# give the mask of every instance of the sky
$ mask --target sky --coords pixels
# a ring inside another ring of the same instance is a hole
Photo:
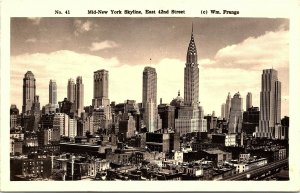
[[[92,105],[93,91],[93,72],[102,69],[109,70],[109,100],[121,103],[128,99],[135,100],[140,103],[142,99],[142,73],[145,66],[151,66],[155,68],[157,73],[157,101],[162,98],[163,103],[170,103],[180,90],[183,97],[184,81],[184,70],[187,50],[191,35],[192,24],[198,54],[199,74],[199,98],[200,104],[204,109],[205,114],[211,114],[213,110],[220,117],[222,103],[225,103],[229,91],[232,96],[239,91],[243,99],[243,109],[245,110],[247,92],[252,92],[253,106],[259,107],[259,98],[261,87],[261,78],[262,70],[272,68],[278,70],[278,78],[282,83],[282,117],[289,114],[289,19],[252,18],[132,18],[54,18],[11,18],[11,91],[11,104],[16,104],[21,111],[22,105],[22,87],[24,74],[29,70],[33,72],[36,79],[36,92],[40,97],[41,107],[49,102],[48,88],[50,79],[56,80],[58,88],[58,101],[62,101],[67,95],[67,83],[69,78],[76,79],[77,76],[82,76],[84,87],[84,106]]]

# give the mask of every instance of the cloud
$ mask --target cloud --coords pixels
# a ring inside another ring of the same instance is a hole
[[[258,37],[250,37],[241,42],[237,44],[230,45],[219,50],[216,54],[213,60],[209,61],[208,63],[204,64],[207,67],[231,68],[248,69],[254,69],[254,70],[270,68],[284,68],[288,67],[289,61],[289,32],[282,29],[278,31],[274,32],[267,32],[263,35]]]
[[[30,19],[28,20],[33,21],[31,22],[35,25],[39,25],[42,19],[41,17],[29,17],[26,19]]]
[[[35,38],[28,38],[30,39],[26,39],[25,42],[28,43],[33,43],[37,42],[37,39]]]
[[[276,32],[267,32],[263,35],[255,38],[250,37],[239,43],[225,47],[218,51],[213,59],[205,59],[199,60],[199,99],[203,107],[206,114],[211,114],[213,110],[220,116],[221,103],[225,103],[228,91],[233,96],[236,92],[240,92],[243,99],[244,108],[245,110],[245,100],[247,92],[251,92],[253,99],[253,105],[259,107],[262,69],[274,67],[279,73],[279,79],[282,83],[282,115],[288,115],[289,105],[289,95],[288,86],[289,82],[288,53],[288,31],[280,30]],[[138,65],[133,65],[121,63],[116,57],[109,58],[105,58],[88,54],[82,54],[66,50],[55,51],[57,52],[46,53],[24,54],[11,57],[11,102],[17,104],[19,108],[21,107],[22,91],[22,79],[27,70],[31,70],[35,74],[37,86],[37,94],[40,94],[41,105],[48,104],[48,85],[50,79],[56,79],[58,87],[58,101],[62,100],[66,95],[67,79],[74,78],[79,75],[83,77],[84,89],[84,105],[90,105],[93,97],[93,72],[100,69],[105,69],[109,71],[109,97],[111,101],[122,102],[127,99],[131,99],[141,102],[142,98],[142,74],[144,67],[149,65],[145,63]],[[156,63],[150,65],[157,70],[158,83],[157,102],[161,97],[164,103],[168,103],[177,96],[178,89],[183,97],[184,89],[184,73],[185,61],[171,58],[163,58]],[[93,51],[110,48],[119,46],[114,42],[108,41],[96,42],[90,46],[90,50]]]
[[[59,91],[58,100],[62,100],[66,95],[66,88],[68,78],[75,78],[78,76],[83,76],[84,83],[91,86],[91,88],[86,87],[87,90],[92,88],[92,79],[94,71],[101,69],[109,69],[114,66],[118,66],[119,62],[117,58],[113,58],[105,59],[101,57],[92,55],[76,53],[76,52],[65,50],[55,51],[57,52],[46,53],[24,54],[11,57],[11,102],[18,104],[19,109],[22,104],[22,80],[26,72],[30,70],[34,73],[36,79],[37,89],[37,95],[40,95],[40,101],[42,106],[48,103],[48,85],[50,79],[56,79]],[[86,92],[89,99],[91,99],[92,92]]]
[[[106,41],[98,42],[93,42],[90,47],[89,46],[90,51],[96,51],[105,49],[119,47],[119,46],[116,42],[108,40],[104,40]]]
[[[84,22],[84,21],[78,19],[77,18],[74,22],[75,29],[74,34],[77,36],[82,33],[90,31],[94,25],[91,21],[88,20]]]
[[[47,53],[25,54],[17,56],[13,56],[11,59],[12,66],[11,71],[11,97],[12,103],[16,103],[20,108],[22,95],[22,79],[27,70],[31,70],[35,75],[37,87],[37,94],[40,95],[41,105],[48,104],[48,85],[50,79],[56,79],[58,87],[58,99],[59,101],[66,97],[67,79],[82,76],[85,90],[84,95],[84,105],[90,105],[93,97],[93,72],[100,69],[105,69],[109,71],[109,97],[111,101],[122,102],[127,99],[132,99],[141,102],[142,98],[142,73],[145,66],[150,64],[131,65],[125,64],[120,64],[116,58],[105,59],[101,57],[87,54],[81,54],[66,50],[56,51],[58,52]],[[230,69],[214,68],[206,69],[199,65],[200,76],[199,81],[200,95],[199,99],[206,113],[211,113],[213,109],[218,113],[221,105],[225,100],[228,92],[235,92],[240,91],[242,95],[248,92],[253,92],[253,101],[257,103],[260,85],[260,72],[251,72],[241,69]],[[150,65],[156,69],[158,80],[157,102],[161,97],[164,103],[170,103],[172,99],[176,97],[179,89],[183,97],[184,90],[184,73],[185,61],[169,58],[165,58],[154,64]]]

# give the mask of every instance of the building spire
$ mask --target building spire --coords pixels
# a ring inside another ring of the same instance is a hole
[[[196,64],[197,62],[197,51],[193,35],[193,22],[192,24],[192,28],[191,37],[188,48],[187,55],[187,64],[193,64],[191,63]]]

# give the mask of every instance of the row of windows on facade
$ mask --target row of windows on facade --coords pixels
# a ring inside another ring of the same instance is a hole
[[[33,162],[35,161],[30,161],[29,164],[32,165],[33,163],[33,165],[41,163],[39,164],[43,165],[43,161],[38,162],[40,161]],[[22,163],[25,165],[29,163],[27,162]]]
[[[37,173],[43,173],[43,170],[39,171],[38,169],[36,172]],[[25,169],[24,167],[24,173],[29,169]],[[34,169],[33,171],[32,169],[31,173],[35,173]]]

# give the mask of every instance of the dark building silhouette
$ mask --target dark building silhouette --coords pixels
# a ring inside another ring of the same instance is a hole
[[[154,151],[169,153],[173,151],[173,150],[178,151],[180,150],[180,140],[179,133],[146,133],[146,145],[149,150]]]
[[[259,114],[260,112],[258,107],[249,107],[243,114],[243,121],[242,125],[243,131],[244,132],[247,134],[251,135],[256,131],[256,127],[260,126],[259,125]]]
[[[74,103],[73,103],[66,98],[64,98],[64,100],[60,102],[59,101],[59,105],[60,113],[64,113],[68,115],[72,118],[74,117]]]
[[[173,99],[170,103],[170,105],[175,107],[175,113],[174,115],[176,120],[178,117],[178,115],[180,107],[184,106],[184,101],[183,97],[180,96],[180,91],[178,91],[178,93],[177,97]]]
[[[11,105],[10,110],[10,128],[13,129],[20,125],[19,110],[16,105],[12,104],[14,105]]]
[[[11,158],[10,161],[10,166],[11,164],[10,171],[10,176],[11,176],[10,180],[15,181],[26,181],[31,180],[35,178],[49,178],[51,174],[51,159],[50,157],[42,158],[36,156],[32,157],[33,156],[28,156],[28,158]]]
[[[31,114],[32,107],[35,100],[36,92],[36,81],[34,75],[31,71],[29,71],[24,75],[23,82],[23,100],[22,113],[27,115]]]
[[[119,122],[119,135],[121,135],[125,137],[126,139],[128,138],[132,138],[130,137],[134,136],[136,129],[135,124],[136,126],[135,121],[132,115],[130,113],[127,115],[123,115],[122,121],[121,119]]]
[[[175,108],[176,107],[165,104],[162,104],[158,105],[158,114],[159,114],[162,121],[162,129],[171,128],[169,129],[174,129],[175,119]]]
[[[204,116],[204,119],[208,120],[207,121],[207,132],[216,132],[217,126],[217,119],[218,121],[217,117],[216,117],[212,115],[206,115],[208,116]]]
[[[46,115],[42,115],[40,121],[41,128],[44,129],[53,128],[54,114],[48,115],[47,113]]]

